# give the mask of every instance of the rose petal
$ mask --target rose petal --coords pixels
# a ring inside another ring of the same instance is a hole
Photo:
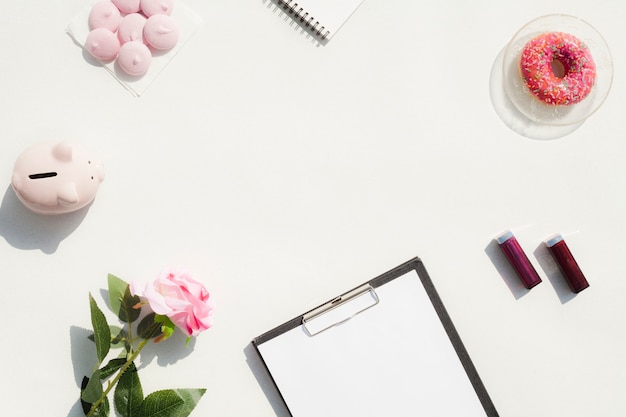
[[[137,296],[142,297],[144,292],[145,291],[141,288],[139,283],[135,281],[131,281],[129,285],[130,292],[132,296]]]
[[[131,288],[132,292],[146,299],[153,311],[158,314],[165,315],[178,327],[189,336],[195,336],[214,325],[212,316],[215,304],[210,294],[202,284],[194,279],[191,274],[184,270],[166,269],[161,272],[153,282],[145,286],[142,291],[135,282]]]

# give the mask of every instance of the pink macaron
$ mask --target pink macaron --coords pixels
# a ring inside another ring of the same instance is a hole
[[[123,44],[130,41],[139,41],[143,42],[143,31],[145,24],[147,20],[146,17],[139,13],[132,13],[125,16],[122,20],[119,26],[117,33],[120,44],[124,45]]]
[[[120,47],[119,41],[116,35],[108,29],[102,28],[96,28],[88,33],[84,48],[95,58],[100,61],[107,62],[114,60],[118,54]]]
[[[135,13],[140,11],[140,0],[111,0],[119,9],[121,11],[127,13]]]
[[[109,0],[101,0],[93,5],[88,17],[88,23],[91,30],[99,28],[105,28],[112,32],[117,30],[121,20],[121,15],[119,9]]]
[[[148,18],[144,28],[144,39],[147,44],[157,50],[167,50],[173,48],[179,40],[179,28],[176,20],[170,16],[162,14],[157,14]]]
[[[171,15],[174,5],[174,0],[141,0],[140,6],[142,11],[145,15],[149,17],[154,15],[159,14]]]
[[[148,70],[152,60],[152,56],[148,47],[140,41],[129,41],[122,45],[119,51],[118,57],[116,62],[125,73],[132,76],[143,76]]]

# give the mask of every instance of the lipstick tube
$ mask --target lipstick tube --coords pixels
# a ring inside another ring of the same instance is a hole
[[[542,282],[542,281],[535,269],[531,263],[515,237],[511,231],[506,231],[496,238],[500,248],[516,272],[526,289],[530,289]]]
[[[570,288],[574,293],[578,293],[587,288],[589,284],[563,238],[559,233],[553,237],[547,240],[546,244],[549,250],[559,267]]]

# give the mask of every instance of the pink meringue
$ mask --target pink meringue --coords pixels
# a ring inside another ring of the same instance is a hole
[[[120,44],[116,35],[110,30],[103,28],[97,28],[88,33],[84,48],[96,59],[105,62],[112,61],[117,56],[120,49]]]
[[[121,14],[117,7],[109,0],[103,0],[94,4],[88,16],[88,23],[91,30],[99,28],[104,28],[114,32],[117,30],[121,20]]]
[[[120,11],[127,13],[135,13],[140,11],[140,0],[112,0],[112,1],[117,7]]]
[[[157,50],[167,50],[173,48],[179,40],[179,28],[175,19],[167,15],[161,14],[157,14],[148,18],[144,28],[144,39],[147,44]]]
[[[117,34],[121,45],[129,41],[139,41],[143,42],[143,31],[145,24],[147,20],[142,14],[138,13],[132,13],[125,16],[122,20],[119,27]]]
[[[118,57],[116,62],[125,73],[132,76],[143,76],[148,70],[152,60],[152,55],[148,47],[140,41],[129,41],[122,45],[119,51]]]
[[[174,5],[174,0],[141,0],[140,6],[143,13],[148,17],[158,14],[171,15]]]

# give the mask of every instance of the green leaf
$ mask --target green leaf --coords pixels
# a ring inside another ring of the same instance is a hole
[[[111,274],[108,274],[108,281],[109,303],[111,309],[117,316],[120,310],[123,297],[128,283],[117,277]]]
[[[140,405],[143,400],[143,393],[137,370],[133,362],[119,380],[114,395],[114,402],[117,412],[123,417],[136,417],[141,416],[137,412]]]
[[[147,396],[141,404],[138,416],[141,417],[186,417],[190,415],[200,399],[206,391],[206,389],[176,389],[172,390],[167,390],[157,391]]]
[[[137,330],[138,335],[144,339],[153,338],[159,336],[161,333],[161,324],[156,321],[156,317],[157,317],[155,313],[150,313],[143,318],[138,325]]]
[[[92,417],[109,417],[110,411],[110,406],[108,398],[105,397],[103,401],[92,415]]]
[[[108,417],[110,410],[110,405],[108,399],[106,396],[92,415],[94,417]],[[80,401],[82,409],[84,414],[87,415],[92,407],[93,403],[89,403],[82,399],[82,395],[84,391],[89,383],[90,379],[85,376],[82,381],[81,386],[81,397]]]
[[[81,387],[80,396],[81,396],[80,401],[82,409],[84,414],[87,415],[91,407],[91,404],[86,402],[82,399],[82,395],[84,390],[89,382],[89,378],[87,376],[83,376],[83,379],[81,383]]]
[[[129,338],[129,334],[125,329],[115,326],[110,326],[112,336],[111,343],[111,348],[122,348],[127,347]]]
[[[175,330],[176,326],[167,315],[156,315],[154,319],[156,323],[161,323],[161,331],[163,335],[160,340],[161,341],[166,339],[172,336]]]
[[[100,369],[100,379],[103,380],[109,377],[122,367],[123,367],[126,362],[126,358],[116,358],[110,360],[105,366]]]
[[[186,416],[190,414],[196,406],[206,391],[206,389],[174,389],[173,391],[177,393],[183,400],[188,410],[189,411],[180,417]]]
[[[100,379],[100,370],[96,370],[89,379],[84,389],[81,393],[81,399],[88,403],[92,404],[98,401],[103,393],[103,388]]]
[[[138,319],[141,310],[132,307],[141,302],[139,296],[131,296],[129,284],[123,280],[109,273],[108,278],[109,302],[112,310],[119,318],[122,322],[131,323]]]
[[[110,347],[113,348],[123,348],[129,345],[127,341],[129,337],[128,333],[126,330],[114,325],[110,325],[111,338],[111,342]],[[88,336],[88,340],[94,341],[95,339],[93,334]]]
[[[105,317],[101,310],[100,310],[91,294],[89,294],[91,317],[92,324],[94,332],[94,339],[98,361],[101,363],[109,351],[111,343],[111,334],[109,326]]]

